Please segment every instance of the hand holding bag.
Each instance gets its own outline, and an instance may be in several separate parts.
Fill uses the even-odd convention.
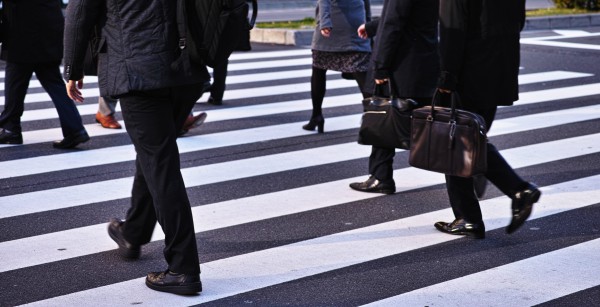
[[[378,147],[409,149],[410,139],[411,111],[418,107],[418,103],[410,99],[399,99],[389,95],[381,94],[384,85],[375,85],[375,92],[374,96],[363,100],[364,113],[362,117],[360,131],[359,129],[358,143],[364,145],[370,145]],[[390,86],[388,81],[388,90],[391,91]]]
[[[460,105],[458,93],[452,92],[452,99],[451,108],[435,106],[436,99],[438,95],[437,89],[431,105],[413,110],[412,122],[411,143],[409,159],[409,164],[414,167],[455,176],[466,177],[484,173],[487,168],[487,144],[486,127],[484,119],[478,114],[455,108]]]

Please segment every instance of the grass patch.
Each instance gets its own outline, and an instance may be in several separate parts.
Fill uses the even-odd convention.
[[[544,16],[563,15],[581,14],[592,13],[597,13],[597,11],[591,11],[583,9],[579,9],[557,8],[549,8],[547,9],[531,10],[526,12],[527,17],[540,17]]]
[[[316,26],[316,22],[314,18],[304,18],[303,20],[289,21],[266,22],[260,22],[255,25],[259,28],[272,28],[293,29],[298,29],[313,28]]]

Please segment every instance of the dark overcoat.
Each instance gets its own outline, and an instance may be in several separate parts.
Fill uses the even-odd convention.
[[[441,88],[456,90],[461,94],[463,104],[468,107],[478,106],[487,108],[503,105],[512,105],[514,101],[518,100],[518,78],[520,55],[519,39],[525,20],[525,0],[440,0],[440,49],[442,73],[438,84]]]
[[[211,78],[205,66],[195,66],[190,70],[177,61],[180,54],[178,46],[179,37],[176,19],[176,6],[178,1],[172,0],[70,0],[67,8],[64,38],[65,42],[64,58],[65,68],[65,79],[70,80],[80,80],[83,76],[83,65],[88,41],[95,25],[99,28],[100,35],[98,47],[98,80],[101,96],[117,96],[134,91],[144,91],[205,82]]]
[[[367,25],[367,31],[370,37],[376,36],[373,50],[372,59],[374,66],[374,78],[379,79],[391,78],[396,94],[400,97],[431,97],[436,87],[436,81],[439,74],[438,39],[438,23],[439,5],[438,0],[385,0],[381,17],[378,21],[378,27],[373,27],[373,24]]]
[[[60,0],[2,0],[3,10],[2,18],[4,26],[2,49],[0,56],[1,60],[17,63],[36,63],[53,62],[58,63],[61,61],[63,53],[63,38],[64,20],[62,12]]]

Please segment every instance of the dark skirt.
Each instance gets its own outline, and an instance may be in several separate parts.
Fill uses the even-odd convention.
[[[346,73],[363,72],[368,71],[371,52],[332,52],[312,50],[312,54],[313,62],[312,66],[320,69],[337,71]]]

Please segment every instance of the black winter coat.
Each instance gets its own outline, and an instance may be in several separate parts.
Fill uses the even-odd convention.
[[[60,0],[5,0],[1,1],[3,5],[3,11],[2,18],[4,26],[2,49],[0,56],[1,60],[17,63],[60,63],[63,55],[63,34],[64,20],[62,12]]]
[[[370,37],[376,36],[372,58],[374,65],[374,79],[382,79],[391,78],[396,94],[400,97],[431,97],[434,92],[439,71],[438,38],[437,34],[439,5],[437,0],[385,0],[378,27],[374,27],[373,23],[367,24],[366,29]],[[377,33],[372,33],[375,29]]]
[[[70,0],[66,11],[64,60],[65,64],[65,79],[70,80],[80,80],[83,76],[83,62],[90,35],[95,25],[100,26],[100,35],[98,65],[98,77],[101,96],[116,96],[133,91],[142,91],[203,82],[210,78],[205,66],[196,66],[191,70],[185,70],[182,65],[173,66],[179,55],[176,10],[177,1],[173,0]]]
[[[439,87],[446,89],[459,91],[464,106],[493,107],[501,105],[512,105],[514,101],[518,100],[518,78],[520,55],[519,39],[525,20],[525,0],[440,0],[440,44],[441,66],[442,71],[439,81]]]

